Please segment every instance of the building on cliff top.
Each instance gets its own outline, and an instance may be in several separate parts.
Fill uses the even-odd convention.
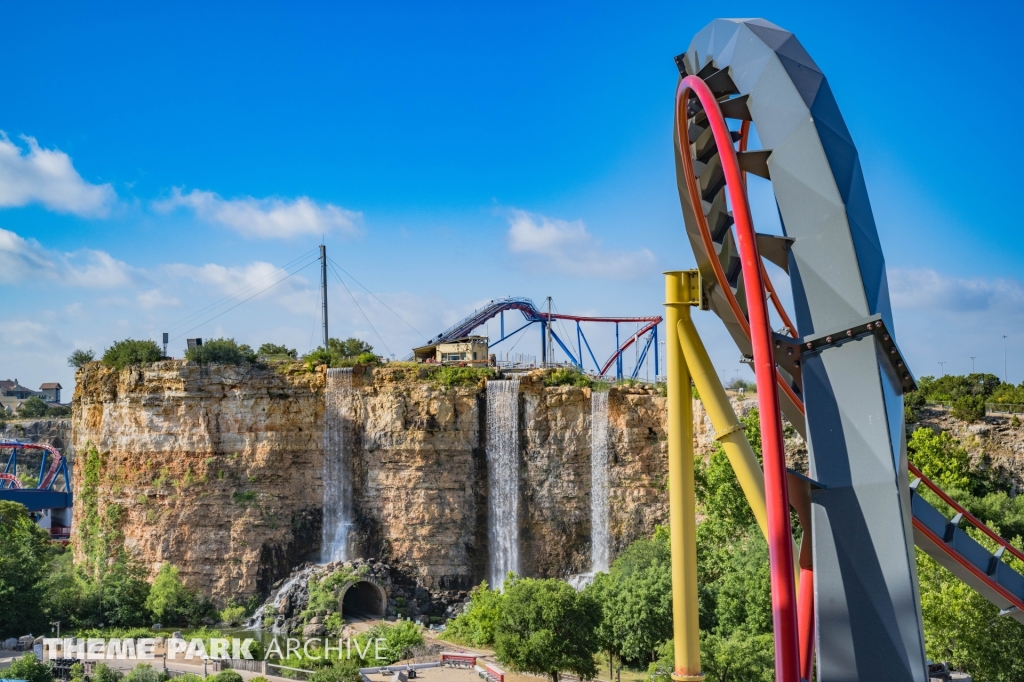
[[[412,350],[414,359],[418,362],[485,367],[490,363],[489,354],[489,338],[484,336],[469,336],[444,342],[429,344]]]

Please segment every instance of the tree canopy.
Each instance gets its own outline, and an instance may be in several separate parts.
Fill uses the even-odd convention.
[[[75,349],[68,358],[67,361],[69,367],[79,368],[86,364],[95,360],[95,354],[91,349],[87,350],[83,349]]]
[[[119,370],[134,365],[140,365],[158,361],[164,356],[161,349],[153,340],[142,340],[127,339],[116,342],[105,350],[101,361],[106,366]]]
[[[219,338],[205,341],[202,345],[187,349],[185,355],[186,360],[204,364],[238,365],[257,362],[257,355],[248,344],[239,344],[232,338]]]
[[[601,608],[589,593],[577,591],[563,581],[554,579],[525,579],[506,580],[504,597],[495,637],[495,650],[499,660],[521,671],[547,675],[556,682],[560,671],[568,671],[584,679],[590,679],[597,673],[594,658],[599,644],[594,632],[601,618]]]

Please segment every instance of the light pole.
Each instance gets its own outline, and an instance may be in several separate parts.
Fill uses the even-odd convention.
[[[975,370],[975,362],[976,356],[969,356],[972,361],[972,374],[976,373]]]
[[[1007,370],[1007,348],[1006,343],[1007,335],[1002,335],[1004,343],[1004,383],[1008,383]]]
[[[940,375],[945,376],[944,367],[946,363],[946,361],[939,361],[938,364],[940,364],[940,367],[942,374]]]
[[[54,627],[56,628],[56,635],[59,640],[60,636],[60,629],[61,621],[57,620],[59,621],[56,621],[50,622],[52,632]]]

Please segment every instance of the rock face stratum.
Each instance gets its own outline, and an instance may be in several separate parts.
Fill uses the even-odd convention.
[[[185,583],[220,602],[264,592],[299,564],[320,559],[324,455],[324,373],[295,366],[202,366],[182,361],[165,361],[117,371],[92,363],[79,370],[73,416],[76,559],[89,564],[122,549],[155,573],[165,561],[177,566]],[[486,577],[487,564],[486,382],[444,389],[413,364],[354,368],[349,408],[346,455],[353,488],[353,556],[377,557],[413,575],[428,589],[465,590]],[[520,387],[520,569],[526,576],[562,576],[590,570],[590,388],[544,385],[543,371],[523,375]],[[612,386],[609,396],[611,556],[667,519],[665,401],[653,388]],[[711,448],[711,428],[694,402],[698,452]]]

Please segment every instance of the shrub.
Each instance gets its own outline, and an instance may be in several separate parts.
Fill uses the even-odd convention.
[[[233,670],[229,669],[227,670],[223,670],[214,677],[215,682],[243,682],[243,679],[239,673]]]
[[[120,671],[112,668],[103,663],[98,663],[94,669],[92,679],[95,682],[120,682],[124,676]]]
[[[354,659],[343,659],[334,663],[333,665],[322,667],[309,677],[309,682],[359,682],[363,679],[359,671],[359,662]],[[249,682],[254,682],[259,678],[255,678]]]
[[[591,387],[594,381],[588,376],[574,367],[557,368],[545,377],[544,386],[562,386]]]
[[[86,364],[95,360],[95,354],[91,349],[87,350],[77,349],[68,357],[67,362],[69,367],[79,368]]]
[[[272,343],[263,343],[256,352],[258,356],[282,356],[294,359],[297,358],[297,350],[287,348],[286,346]]]
[[[125,682],[161,682],[161,675],[151,664],[141,663],[131,670],[125,678]]]
[[[492,368],[480,368],[453,366],[436,366],[430,370],[429,379],[436,385],[446,390],[458,386],[479,386],[482,380],[497,376]]]
[[[210,602],[193,591],[186,588],[180,581],[177,568],[165,562],[153,582],[145,602],[146,607],[156,619],[165,624],[196,624],[214,610]]]
[[[26,680],[28,682],[52,682],[53,678],[52,670],[47,664],[37,661],[33,653],[28,652],[13,661],[8,668],[0,670],[0,679]]]
[[[380,648],[381,657],[375,659],[377,664],[389,665],[407,657],[411,649],[424,643],[424,639],[419,627],[410,621],[400,621],[394,624],[380,623],[372,627],[365,633],[366,641],[375,644],[375,639],[383,639],[384,643]],[[376,657],[377,649],[375,645],[372,653]]]
[[[114,343],[110,348],[106,349],[101,361],[106,366],[119,370],[132,365],[140,365],[158,361],[162,358],[162,350],[153,340],[142,340],[126,339]]]
[[[327,350],[322,346],[302,357],[310,370],[319,365],[326,365],[330,367],[349,367],[358,364],[371,364],[379,361],[378,356],[373,353],[373,348],[368,343],[351,337],[343,341],[333,338],[329,338]]]
[[[226,338],[207,340],[203,345],[188,349],[185,354],[185,359],[202,364],[213,364],[236,365],[256,362],[257,356],[250,346],[243,344],[238,344],[234,339]]]
[[[246,614],[246,610],[244,606],[238,605],[232,602],[220,612],[220,620],[232,626],[237,626],[243,621]]]
[[[986,413],[985,400],[982,395],[973,396],[969,395],[965,395],[956,399],[953,403],[951,411],[951,416],[966,422],[975,422],[983,419]]]
[[[459,644],[480,647],[491,647],[495,639],[495,630],[500,614],[503,595],[499,590],[490,590],[486,580],[471,591],[469,604],[465,611],[447,624],[444,638]]]

